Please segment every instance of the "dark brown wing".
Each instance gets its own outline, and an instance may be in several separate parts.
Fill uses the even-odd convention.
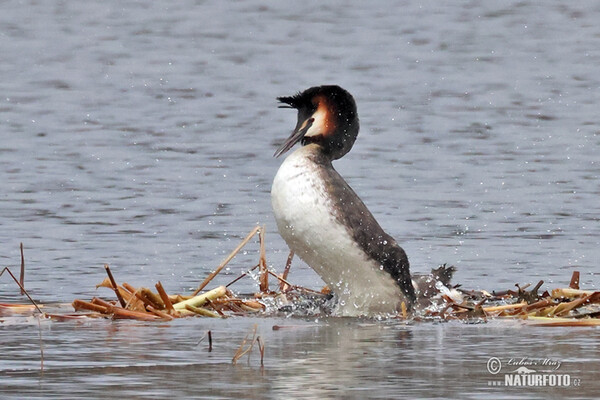
[[[367,254],[371,258],[380,264],[385,272],[389,273],[398,284],[403,292],[411,302],[415,301],[416,295],[411,280],[408,257],[404,251],[391,236],[384,231],[362,201],[333,167],[324,156],[319,162],[324,166],[321,173],[325,175],[323,180],[328,185],[327,190],[331,195],[336,212],[336,218],[346,227],[353,238]]]

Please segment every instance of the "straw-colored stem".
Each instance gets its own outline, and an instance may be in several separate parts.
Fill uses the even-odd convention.
[[[181,310],[186,309],[186,305],[190,305],[194,307],[200,307],[206,303],[207,299],[212,300],[221,297],[225,295],[227,290],[224,286],[220,286],[212,290],[203,294],[181,302],[174,304],[173,306],[175,310]]]
[[[515,309],[527,307],[528,306],[527,302],[523,302],[519,303],[506,305],[498,306],[483,307],[484,312],[489,312],[502,311]]]
[[[189,304],[185,305],[185,309],[199,315],[207,317],[216,318],[220,318],[220,315],[217,313],[206,309],[201,307],[195,307]]]
[[[261,228],[257,225],[246,237],[227,257],[199,286],[193,293],[193,296],[195,296],[208,285],[212,279],[221,272],[221,271],[235,256],[250,240]]]
[[[552,298],[573,298],[592,294],[595,292],[588,290],[583,290],[567,288],[561,288],[557,289],[553,289],[551,293]]]

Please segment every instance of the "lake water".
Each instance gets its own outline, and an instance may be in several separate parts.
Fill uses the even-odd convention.
[[[468,288],[503,289],[544,279],[548,288],[568,285],[572,270],[581,271],[581,287],[595,289],[600,285],[600,113],[600,7],[597,2],[457,2],[450,4],[339,2],[266,3],[255,1],[230,3],[181,0],[177,2],[75,2],[6,1],[0,7],[0,265],[19,268],[19,243],[24,242],[27,265],[26,286],[44,304],[111,294],[93,289],[104,277],[103,263],[109,263],[118,280],[149,287],[159,280],[171,294],[193,289],[257,223],[267,225],[267,262],[280,272],[287,257],[286,245],[276,233],[269,195],[271,181],[281,161],[271,155],[295,125],[295,112],[277,109],[275,98],[321,84],[339,84],[355,95],[362,129],[352,152],[335,164],[385,228],[408,252],[413,272],[423,272],[444,262],[458,267],[455,281]],[[219,321],[193,319],[162,324],[98,321],[79,323],[42,322],[45,370],[40,376],[38,323],[31,319],[0,322],[0,390],[4,398],[122,397],[135,398],[193,397],[220,398],[457,398],[516,398],[520,396],[595,398],[599,389],[599,329],[541,329],[497,322],[479,325],[447,324],[403,324],[346,319],[240,318]],[[560,372],[580,380],[581,386],[562,389],[494,387],[485,363],[498,356],[507,372],[511,358],[561,360]],[[230,364],[236,348],[255,323],[266,344],[265,367],[261,369],[256,350],[248,363]],[[257,262],[258,246],[253,242],[214,283],[223,284]],[[295,261],[289,280],[313,288],[323,284],[304,264]],[[5,275],[0,279],[0,302],[26,302]],[[209,328],[216,338],[212,353],[198,341]],[[236,289],[245,293],[257,290],[255,281],[240,280]]]

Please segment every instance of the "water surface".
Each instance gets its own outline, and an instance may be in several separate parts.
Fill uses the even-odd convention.
[[[566,286],[573,270],[582,271],[582,287],[598,288],[600,249],[599,121],[600,9],[595,2],[535,2],[422,4],[398,1],[379,5],[308,2],[303,4],[247,2],[233,4],[180,1],[174,4],[106,1],[102,3],[10,1],[1,5],[0,22],[0,227],[0,265],[17,267],[20,241],[24,243],[27,262],[27,288],[42,302],[67,302],[96,295],[94,285],[104,278],[103,263],[109,263],[118,280],[149,286],[160,280],[171,294],[194,288],[257,223],[267,225],[268,263],[281,270],[288,252],[276,233],[269,200],[270,183],[281,161],[270,156],[296,123],[291,111],[277,109],[275,99],[318,84],[338,83],[356,96],[362,129],[353,151],[336,165],[386,229],[405,249],[416,273],[446,262],[458,266],[457,281],[470,288],[503,289],[544,278],[550,287]],[[44,323],[45,374],[39,377],[38,323],[1,324],[0,386],[6,397],[62,398],[66,396],[163,398],[167,395],[271,398],[288,397],[449,397],[516,397],[522,392],[488,387],[487,360],[491,357],[546,357],[564,360],[564,371],[581,377],[582,387],[559,392],[542,389],[537,395],[591,397],[598,391],[597,331],[508,327],[502,324],[474,325],[449,324],[408,326],[352,320],[254,320],[205,321],[193,319],[159,326],[124,322]],[[262,371],[254,357],[249,365],[230,365],[236,347],[255,322],[267,342],[267,363]],[[224,283],[257,261],[257,245],[252,243],[217,283]],[[306,265],[295,263],[290,279],[295,283],[318,288],[322,282]],[[221,341],[210,355],[194,343],[210,327]],[[12,283],[1,277],[0,301],[23,301]],[[257,286],[251,279],[239,282],[238,291],[253,292]],[[271,331],[274,324],[303,325],[297,330]]]

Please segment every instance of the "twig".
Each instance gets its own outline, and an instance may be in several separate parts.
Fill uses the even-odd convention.
[[[290,287],[294,287],[294,285],[293,285],[284,278],[279,276],[273,272],[267,269],[267,273],[271,274],[273,276],[280,281],[281,284],[286,285]]]
[[[195,296],[210,283],[210,282],[235,256],[250,240],[261,228],[257,225],[246,237],[229,255],[209,276],[205,279],[193,293],[193,296]]]
[[[20,278],[21,294],[22,295],[24,295],[24,281],[25,269],[24,252],[23,248],[23,244],[21,241],[20,246],[21,263]]]
[[[116,282],[111,272],[110,268],[108,264],[105,264],[104,267],[106,271],[110,281],[113,289],[122,307],[124,308],[126,307],[126,303],[120,293]]]
[[[43,313],[39,307],[20,283],[13,274],[8,267],[5,267],[0,273],[0,277],[4,272],[4,271],[8,272],[17,285],[19,286],[23,293],[27,296],[30,301],[40,313],[40,314],[44,314]]]
[[[225,286],[228,287],[235,283],[247,275],[248,275],[248,273],[253,271],[261,265],[259,264],[257,264],[249,270],[243,273]]]
[[[282,283],[289,286],[290,288],[298,290],[307,292],[308,293],[312,293],[322,295],[324,294],[320,292],[315,290],[292,284],[283,278],[279,276],[273,272],[269,270],[266,271],[277,279]]]

